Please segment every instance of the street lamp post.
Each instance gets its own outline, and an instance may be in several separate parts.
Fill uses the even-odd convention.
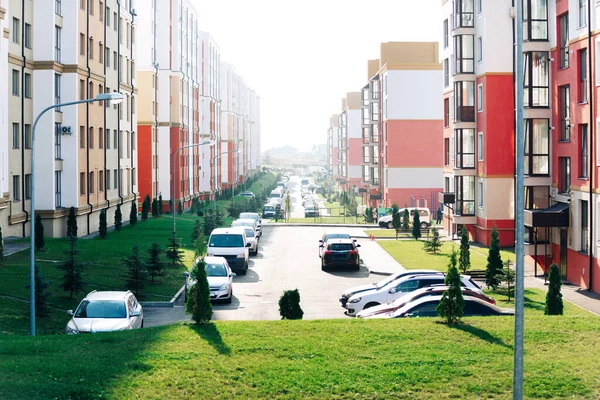
[[[120,104],[123,100],[123,94],[116,92],[110,93],[103,93],[92,99],[81,100],[59,104],[55,104],[46,108],[39,113],[34,122],[32,130],[31,145],[31,181],[30,222],[30,332],[31,336],[35,336],[36,327],[35,314],[36,307],[35,302],[35,229],[34,225],[35,213],[35,134],[37,125],[42,116],[50,110],[73,105],[89,103],[97,101],[108,101],[112,104]]]
[[[213,209],[216,216],[217,209],[216,211],[216,202],[217,180],[217,166],[216,162],[218,157],[226,154],[233,153],[238,153],[241,151],[238,149],[236,150],[232,150],[224,152],[217,154],[213,157],[213,167],[215,171],[214,178],[214,194]],[[232,187],[233,189],[233,184]]]
[[[173,221],[173,239],[176,240],[176,220],[175,216],[176,212],[176,196],[175,192],[176,172],[175,166],[176,158],[177,154],[180,150],[193,147],[197,147],[205,145],[213,146],[215,142],[211,140],[205,140],[200,143],[191,144],[180,147],[174,152],[173,157],[172,190],[172,196],[171,200],[172,202],[172,206],[171,210]]]

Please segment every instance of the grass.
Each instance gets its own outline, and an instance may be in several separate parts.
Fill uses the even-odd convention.
[[[339,399],[346,398],[369,399],[445,399],[468,398],[507,399],[512,398],[513,317],[489,317],[485,318],[463,318],[463,324],[452,327],[440,323],[438,318],[383,320],[365,320],[347,319],[312,321],[222,321],[200,326],[183,324],[125,332],[76,336],[0,337],[0,399],[92,398],[118,399],[123,398],[166,399],[199,398],[224,399],[236,398],[253,399]],[[600,397],[600,381],[596,377],[600,346],[595,346],[600,331],[598,318],[569,305],[565,308],[566,316],[546,317],[537,309],[543,296],[540,291],[527,291],[525,324],[525,397],[532,398],[596,399]]]
[[[372,229],[366,230],[364,231],[367,236],[372,234],[375,238],[383,238],[396,237],[396,231],[393,229],[381,228],[379,229]],[[441,225],[435,225],[435,224],[431,227],[436,227],[436,226],[440,229]]]
[[[423,249],[424,241],[406,240],[382,240],[377,243],[406,269],[432,269],[442,271],[447,271],[450,253],[454,247],[458,251],[460,246],[459,243],[444,241],[440,252],[436,255],[426,253]],[[471,269],[478,270],[485,269],[487,262],[488,248],[477,246],[471,243],[470,252]],[[513,250],[501,250],[501,258],[506,261],[509,257],[514,262],[515,256]]]
[[[313,217],[305,218],[290,218],[286,220],[278,220],[279,223],[295,223],[318,224],[364,224],[364,219],[361,217],[345,217],[321,217],[311,218]]]

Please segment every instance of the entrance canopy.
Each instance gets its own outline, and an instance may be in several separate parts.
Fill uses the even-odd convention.
[[[546,209],[528,209],[524,210],[524,225],[531,228],[540,227],[569,227],[569,204],[559,202]]]

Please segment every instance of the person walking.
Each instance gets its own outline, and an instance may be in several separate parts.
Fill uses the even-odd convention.
[[[441,207],[438,207],[437,214],[436,224],[441,224],[443,217],[443,213]]]

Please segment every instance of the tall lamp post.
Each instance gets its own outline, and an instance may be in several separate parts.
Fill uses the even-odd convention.
[[[213,209],[216,216],[217,209],[216,211],[217,204],[216,201],[217,181],[217,169],[216,165],[217,159],[220,156],[231,153],[240,153],[240,149],[236,149],[238,150],[232,150],[224,152],[217,154],[213,157],[213,167],[215,171],[214,178],[214,187],[215,197],[213,203]]]
[[[30,222],[30,332],[31,336],[35,336],[36,330],[35,312],[36,308],[35,299],[35,229],[34,225],[35,215],[35,134],[37,125],[42,116],[50,110],[73,105],[89,103],[100,101],[108,101],[112,105],[121,103],[123,100],[123,94],[116,92],[110,93],[103,93],[92,99],[79,100],[77,101],[51,105],[40,112],[34,122],[32,130],[31,145],[31,181]]]
[[[175,186],[177,172],[175,166],[176,158],[177,154],[180,150],[193,147],[197,147],[205,145],[213,146],[216,143],[212,140],[204,140],[200,143],[198,143],[187,145],[180,147],[174,152],[173,157],[172,188],[172,207],[171,211],[173,219],[173,239],[176,240],[176,220],[175,216],[176,212],[176,197],[175,190],[176,184]]]

